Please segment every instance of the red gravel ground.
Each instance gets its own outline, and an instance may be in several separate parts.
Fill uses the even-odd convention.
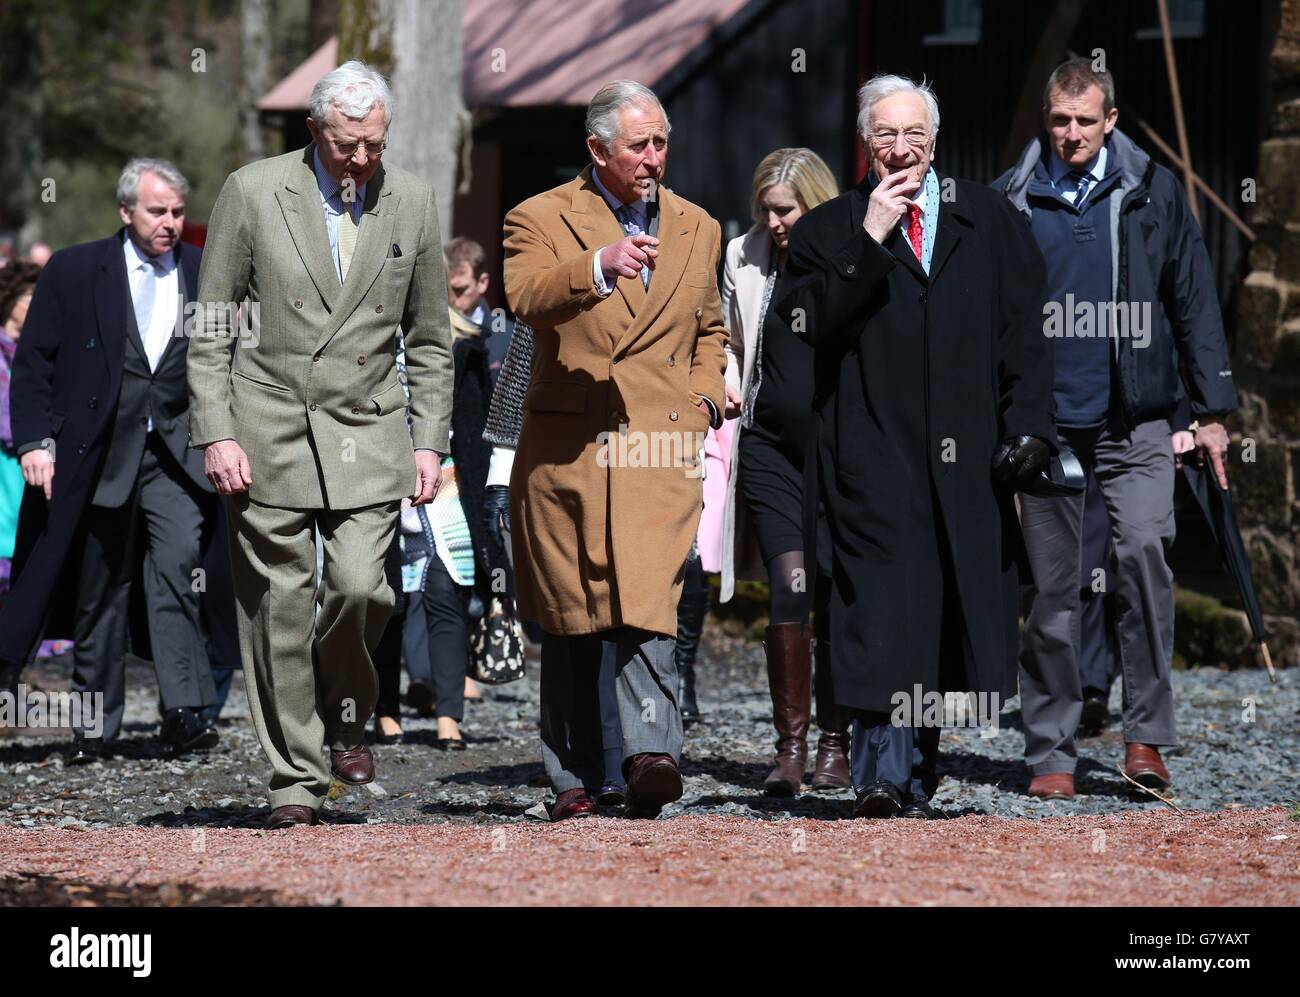
[[[176,904],[691,905],[1280,905],[1300,905],[1300,825],[1279,808],[1182,816],[1169,812],[1035,820],[971,817],[932,823],[798,820],[766,822],[720,816],[684,817],[652,823],[596,818],[556,825],[337,825],[270,833],[238,829],[0,830],[0,903]]]

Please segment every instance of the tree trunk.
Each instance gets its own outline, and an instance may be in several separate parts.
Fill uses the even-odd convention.
[[[241,0],[240,7],[241,64],[240,89],[242,162],[249,162],[265,158],[267,154],[265,135],[255,103],[269,90],[272,83],[271,72],[270,0]]]
[[[452,233],[452,208],[457,169],[468,133],[468,120],[461,94],[463,0],[440,0],[436,4],[415,0],[341,0],[339,12],[339,60],[360,59],[376,67],[389,78],[396,99],[385,160],[424,178],[433,187],[440,227],[445,239]]]

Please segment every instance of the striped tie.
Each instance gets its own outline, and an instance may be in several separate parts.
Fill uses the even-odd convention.
[[[1074,171],[1068,174],[1074,185],[1075,193],[1074,205],[1077,209],[1081,208],[1090,186],[1090,175],[1082,171]]]
[[[631,235],[639,235],[643,232],[638,215],[630,205],[623,205],[617,213],[626,234]],[[644,264],[641,269],[640,276],[644,287],[648,289],[650,278],[650,269]]]

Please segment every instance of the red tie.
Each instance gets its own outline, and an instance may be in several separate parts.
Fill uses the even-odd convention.
[[[910,244],[919,262],[922,258],[922,227],[919,206],[914,203],[909,206],[909,220],[907,233]]]

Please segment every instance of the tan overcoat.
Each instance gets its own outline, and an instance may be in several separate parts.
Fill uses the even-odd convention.
[[[600,298],[593,275],[594,253],[624,236],[621,226],[595,186],[589,166],[573,181],[526,200],[505,218],[505,290],[510,307],[535,333],[532,373],[511,481],[512,537],[520,612],[554,634],[578,635],[623,625],[674,636],[685,561],[697,529],[702,503],[700,452],[710,416],[697,405],[706,396],[720,413],[724,410],[725,330],[716,278],[721,236],[719,224],[694,205],[662,187],[659,194],[659,257],[647,292],[638,279],[618,277],[612,294]]]

